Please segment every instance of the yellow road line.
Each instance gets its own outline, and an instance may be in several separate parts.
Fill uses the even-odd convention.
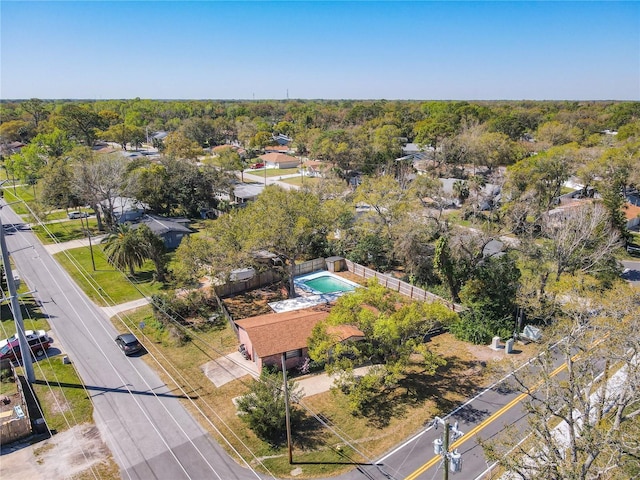
[[[454,449],[461,445],[488,425],[496,420],[515,405],[520,402],[526,397],[529,396],[529,393],[522,393],[471,430],[450,445],[450,449]],[[414,480],[420,475],[439,462],[443,458],[438,454],[415,471],[405,478],[405,480]],[[550,374],[550,378],[558,374],[566,368],[566,363],[563,363]],[[544,382],[539,382],[531,389],[531,393],[538,389]]]

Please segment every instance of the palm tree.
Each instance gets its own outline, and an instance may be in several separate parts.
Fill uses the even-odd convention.
[[[117,268],[128,268],[131,275],[134,275],[134,269],[142,266],[146,258],[147,249],[144,241],[140,235],[126,225],[118,225],[117,230],[113,233],[109,234],[103,241],[105,245],[104,250],[107,255],[108,261]]]
[[[153,262],[156,273],[156,279],[160,282],[165,282],[166,250],[163,239],[154,233],[152,231],[147,225],[143,224],[138,227],[135,232],[144,245],[145,251],[145,257],[149,259]]]
[[[469,194],[469,189],[466,181],[460,180],[456,180],[453,184],[452,188],[454,193],[462,204],[468,198]]]

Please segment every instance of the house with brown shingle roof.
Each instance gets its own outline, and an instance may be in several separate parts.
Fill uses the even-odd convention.
[[[281,355],[285,354],[287,369],[296,367],[307,354],[307,341],[317,323],[325,319],[329,313],[328,309],[315,307],[314,308],[278,313],[267,314],[234,321],[238,328],[239,343],[243,344],[250,358],[255,362],[260,372],[264,365],[281,365]]]
[[[259,371],[266,365],[274,365],[280,369],[282,355],[285,354],[285,362],[287,369],[294,368],[301,364],[308,355],[307,343],[316,324],[325,319],[329,314],[329,309],[325,306],[279,313],[268,314],[234,321],[238,329],[239,341],[246,351],[249,357],[257,366]],[[336,342],[353,341],[359,341],[365,338],[364,333],[354,326],[348,325],[329,326],[328,331],[335,338]]]
[[[627,202],[624,207],[624,211],[625,217],[627,221],[627,228],[631,229],[639,225],[640,225],[640,206],[636,206],[629,202]]]
[[[294,168],[298,166],[300,162],[297,158],[285,154],[279,153],[268,153],[258,157],[265,165],[268,168]]]

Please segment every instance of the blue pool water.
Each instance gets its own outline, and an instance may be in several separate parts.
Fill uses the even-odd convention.
[[[302,283],[316,292],[321,293],[346,292],[355,290],[354,286],[335,277],[331,276],[322,276],[307,280]]]

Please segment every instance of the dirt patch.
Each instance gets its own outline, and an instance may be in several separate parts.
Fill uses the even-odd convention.
[[[96,476],[95,471],[103,472],[108,471],[112,473],[108,476],[100,474],[97,478],[119,478],[118,469],[111,458],[109,450],[102,440],[96,426],[92,424],[82,424],[63,432],[59,433],[48,439],[32,445],[16,444],[2,447],[2,462],[0,462],[0,479],[9,480],[67,478],[80,478],[86,476],[93,478]]]
[[[268,303],[283,300],[288,298],[286,289],[283,283],[278,283],[242,293],[231,297],[224,298],[223,302],[229,311],[233,319],[236,320],[271,313],[274,311],[269,307]]]
[[[52,414],[56,414],[63,413],[70,410],[70,406],[67,401],[62,391],[57,391],[51,390],[46,393],[44,402],[50,407]]]

